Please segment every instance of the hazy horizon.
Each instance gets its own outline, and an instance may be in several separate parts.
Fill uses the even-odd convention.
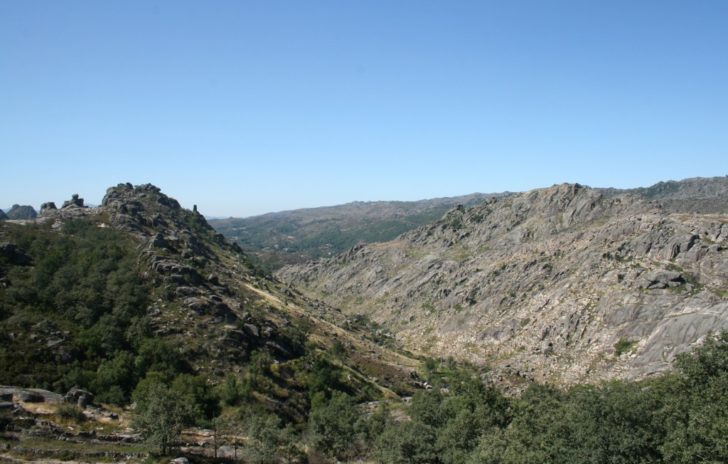
[[[90,203],[99,203],[107,187],[123,182],[153,183],[191,209],[194,203],[205,216],[244,217],[277,211],[341,204],[353,201],[408,201],[481,192],[523,191],[564,182],[577,182],[596,187],[634,188],[682,178],[724,176],[728,171],[728,27],[728,2],[599,2],[518,2],[359,2],[171,1],[153,2],[33,1],[0,3],[0,154],[5,175],[0,186],[0,204],[40,204],[48,200],[59,204],[77,192]]]
[[[564,183],[565,182],[558,182],[547,185],[544,185],[523,190],[481,191],[477,191],[444,196],[409,199],[396,199],[353,200],[337,203],[295,207],[277,210],[266,211],[243,216],[224,214],[219,215],[213,214],[209,214],[201,210],[199,211],[208,219],[245,218],[305,209],[327,208],[356,203],[401,202],[412,202],[432,200],[445,198],[462,197],[472,195],[484,195],[506,193],[518,193],[525,192],[536,189],[545,188]],[[578,183],[593,188],[608,188],[627,189],[649,187],[660,182],[679,181],[690,179],[691,178],[681,178],[679,179],[663,179],[648,185],[638,185],[622,187],[607,186],[601,185],[590,185],[578,182],[568,182],[571,183]],[[32,206],[39,211],[39,205],[45,202],[45,200],[37,205],[26,202],[15,202],[11,205],[4,207],[0,206],[0,210],[6,212],[15,204],[23,206],[27,205]],[[87,206],[100,206],[103,195],[96,200],[90,200],[80,195]],[[723,175],[718,174],[713,176],[697,176],[692,178],[705,178],[728,177],[728,173]],[[55,202],[57,207],[61,208],[62,202],[71,199],[71,194],[62,201],[46,200]],[[200,207],[195,203],[188,204],[181,203],[182,208],[192,209],[194,205]],[[165,191],[162,187],[161,192],[176,199],[174,193]],[[111,187],[118,184],[108,186]]]

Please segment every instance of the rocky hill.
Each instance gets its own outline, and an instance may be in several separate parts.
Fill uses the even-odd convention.
[[[37,213],[33,207],[28,205],[22,205],[14,204],[5,214],[8,219],[16,220],[20,220],[33,219],[37,217]]]
[[[0,209],[0,220],[5,220],[7,219],[7,215],[5,214],[3,210]]]
[[[244,250],[257,258],[258,262],[271,271],[286,264],[301,263],[322,257],[331,257],[361,242],[370,243],[390,240],[407,231],[438,219],[449,209],[459,204],[469,206],[474,205],[486,198],[504,195],[500,194],[488,195],[478,193],[464,196],[407,202],[390,201],[370,202],[357,202],[334,206],[287,211],[246,218],[212,219],[209,223],[229,239],[239,244]]]
[[[438,221],[406,233],[390,242],[357,246],[333,258],[281,269],[276,275],[350,314],[363,313],[391,329],[406,346],[434,355],[493,365],[495,379],[536,379],[570,383],[618,377],[643,378],[666,369],[674,356],[702,340],[707,333],[728,327],[728,213],[725,192],[726,178],[665,183],[629,192],[594,189],[574,184],[564,184],[485,202],[471,208],[456,207]]]
[[[323,304],[308,299],[260,273],[241,250],[211,228],[201,214],[181,208],[178,202],[151,185],[121,184],[108,190],[100,207],[88,208],[76,194],[58,210],[52,203],[45,204],[41,215],[33,222],[4,221],[0,227],[0,384],[45,388],[63,392],[75,385],[88,389],[104,402],[126,404],[138,383],[153,374],[172,382],[177,376],[194,376],[215,387],[230,378],[251,383],[249,398],[288,420],[300,420],[307,415],[310,373],[325,364],[341,379],[341,387],[363,400],[411,392],[414,387],[410,374],[419,362],[383,346],[388,340],[383,332],[376,334],[365,320],[349,318]],[[333,345],[338,346],[335,360],[326,354]]]

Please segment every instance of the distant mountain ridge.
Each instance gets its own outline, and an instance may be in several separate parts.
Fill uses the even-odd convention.
[[[472,206],[488,198],[503,196],[509,193],[491,194],[474,193],[469,195],[414,201],[396,201],[354,202],[341,205],[277,212],[246,218],[210,219],[210,224],[229,239],[234,241],[254,256],[269,269],[276,269],[286,264],[304,262],[322,257],[332,256],[343,251],[360,242],[377,242],[389,240],[411,229],[438,219],[449,209],[459,204]]]
[[[649,187],[629,189],[598,189],[608,195],[633,194],[648,199],[659,201],[664,209],[673,212],[710,213],[728,212],[726,201],[728,194],[728,176],[704,178],[699,177],[686,179],[678,181],[669,181],[659,182]]]

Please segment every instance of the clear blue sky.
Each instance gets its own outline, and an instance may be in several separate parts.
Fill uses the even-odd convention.
[[[196,202],[203,214],[244,216],[276,210],[341,203],[354,200],[411,199],[540,187],[568,181],[597,186],[631,187],[649,185],[659,180],[728,174],[728,1],[390,1],[142,1],[0,0],[0,208],[15,203],[61,202],[77,191],[90,202],[99,202],[106,188],[119,182],[154,183],[189,207]]]

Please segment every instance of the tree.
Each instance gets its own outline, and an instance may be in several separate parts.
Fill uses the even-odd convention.
[[[667,426],[667,436],[662,448],[666,461],[678,463],[705,462],[728,462],[728,383],[728,332],[724,331],[716,337],[710,337],[692,353],[680,355],[675,364],[679,371],[674,381],[669,385],[663,419]]]
[[[419,421],[410,421],[401,423],[393,423],[389,425],[376,441],[376,456],[378,462],[390,464],[439,464],[438,450],[435,444],[437,437],[436,429]]]
[[[147,378],[140,382],[132,397],[137,404],[134,411],[133,422],[134,427],[138,429],[149,445],[158,449],[162,455],[166,455],[170,447],[179,436],[183,426],[185,412],[183,401],[179,394],[172,390],[162,383],[153,378]]]
[[[309,429],[312,445],[318,450],[331,457],[339,459],[346,459],[352,457],[356,454],[357,426],[359,415],[352,397],[344,393],[334,391],[329,401],[325,401],[321,392],[314,397],[312,410],[309,419]]]
[[[290,425],[283,427],[279,418],[273,414],[261,411],[248,411],[244,418],[245,426],[245,433],[248,438],[242,452],[248,462],[259,463],[277,462],[277,458],[283,458],[285,462],[299,462],[304,453],[300,446],[300,438]]]

